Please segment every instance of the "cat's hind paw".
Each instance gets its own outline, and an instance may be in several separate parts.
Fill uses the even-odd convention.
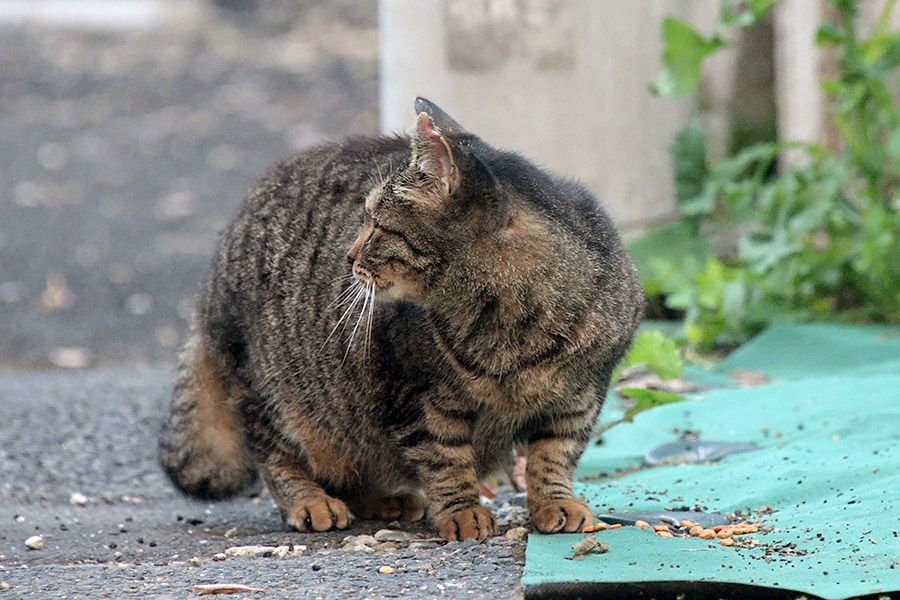
[[[490,511],[481,506],[477,506],[452,513],[435,522],[441,536],[450,541],[461,541],[467,539],[474,539],[481,541],[498,533],[496,522],[494,517]]]
[[[290,512],[286,515],[284,520],[286,525],[300,531],[325,531],[333,528],[344,529],[349,525],[351,514],[347,506],[343,501],[327,496],[314,496],[299,499],[295,502]]]
[[[580,500],[570,498],[559,500],[547,500],[537,505],[532,511],[532,520],[537,529],[543,533],[566,532],[570,533],[580,531],[584,526],[593,524],[594,517],[588,506]]]
[[[379,519],[383,520],[400,519],[404,521],[417,521],[423,518],[425,512],[424,498],[419,494],[411,493],[398,496],[351,498],[348,502],[354,515],[362,519]]]

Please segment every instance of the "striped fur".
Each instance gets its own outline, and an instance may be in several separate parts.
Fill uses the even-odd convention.
[[[479,503],[479,479],[510,464],[516,447],[527,446],[528,501],[534,522],[542,532],[573,531],[594,519],[585,505],[572,495],[572,476],[606,394],[612,370],[630,344],[642,310],[643,296],[636,272],[606,214],[580,185],[548,175],[517,155],[493,149],[455,124],[442,136],[440,109],[428,108],[410,137],[356,138],[308,150],[277,166],[252,190],[222,236],[198,305],[194,328],[181,359],[171,411],[161,438],[161,461],[174,483],[189,494],[223,498],[248,484],[258,468],[288,526],[300,529],[346,528],[351,516],[420,519],[425,512],[447,539],[484,538],[497,532],[493,516]]]

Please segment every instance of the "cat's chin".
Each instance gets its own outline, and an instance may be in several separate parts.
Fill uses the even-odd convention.
[[[389,301],[401,301],[416,302],[420,300],[419,295],[415,293],[411,286],[402,282],[394,281],[387,283],[384,287],[376,286],[374,294],[376,300]]]

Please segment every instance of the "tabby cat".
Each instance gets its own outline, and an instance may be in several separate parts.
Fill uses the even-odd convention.
[[[481,540],[498,532],[493,515],[480,504],[480,479],[512,464],[516,448],[527,447],[527,499],[533,523],[542,532],[575,531],[593,522],[592,512],[572,491],[573,472],[589,438],[616,365],[631,342],[642,311],[643,294],[636,271],[607,215],[582,186],[546,173],[518,155],[493,148],[421,97],[415,127],[409,136],[353,138],[307,150],[276,166],[251,190],[220,240],[178,368],[171,410],[161,436],[160,459],[176,486],[198,498],[218,499],[240,492],[261,473],[287,526],[301,530],[345,529],[352,517],[417,520],[427,514],[443,538]]]

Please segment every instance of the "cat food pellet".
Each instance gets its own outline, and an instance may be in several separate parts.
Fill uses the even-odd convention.
[[[746,533],[757,533],[758,531],[758,527],[754,525],[746,525],[742,528],[744,529]]]
[[[592,525],[588,525],[582,528],[581,533],[592,533],[606,529],[608,527],[606,523],[600,522]]]
[[[387,566],[383,566],[378,569],[379,574],[393,574],[395,571],[393,567]]]
[[[645,521],[641,520],[637,520],[636,522],[635,520],[634,526],[639,527],[643,529],[649,526],[649,525],[650,524]]]
[[[704,529],[697,535],[702,539],[711,539],[715,537],[716,537],[716,532],[714,530],[710,529]]]
[[[622,524],[619,523],[615,524],[609,525],[608,529],[616,529],[622,527]]]
[[[656,525],[652,526],[652,529],[657,532],[668,532],[669,530],[668,526],[664,525]]]
[[[696,536],[700,534],[704,529],[702,526],[698,525],[693,525],[689,530],[689,534],[693,536]]]
[[[716,533],[718,538],[723,539],[730,538],[733,534],[733,530],[731,529],[723,529]]]
[[[695,525],[696,524],[691,521],[687,520],[683,520],[680,522],[680,526],[686,528],[691,528],[695,526]]]
[[[717,525],[712,528],[714,532],[718,533],[724,529],[732,527],[731,525]]]
[[[674,537],[672,533],[669,531],[663,531],[661,530],[656,532],[659,537],[670,538]]]
[[[719,541],[720,545],[727,546],[733,546],[735,542],[734,541],[733,539],[729,537],[729,538],[722,539]]]

